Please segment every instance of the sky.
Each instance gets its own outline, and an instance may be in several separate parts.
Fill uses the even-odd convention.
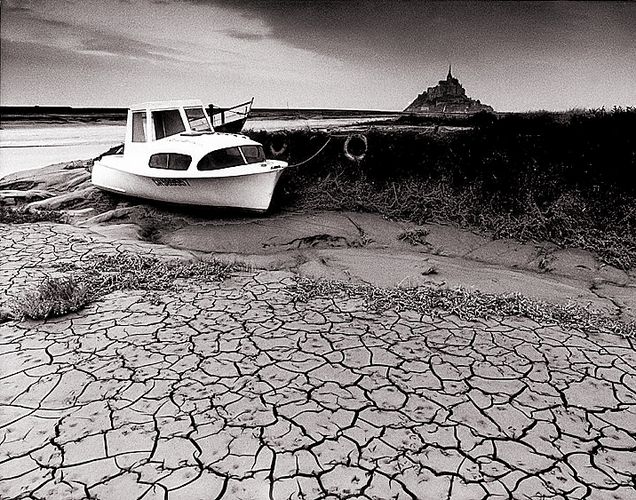
[[[636,105],[636,2],[437,2],[385,0],[0,0],[0,105],[126,106],[141,101],[197,97],[207,104],[232,105],[255,97],[255,107],[332,108],[402,110],[429,86],[446,77],[449,63],[468,94],[499,111],[556,110]]]

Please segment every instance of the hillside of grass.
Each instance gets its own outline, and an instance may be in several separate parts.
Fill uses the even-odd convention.
[[[338,209],[368,211],[418,223],[433,221],[455,223],[461,226],[490,231],[496,237],[551,241],[565,247],[580,247],[594,251],[606,262],[623,269],[632,269],[636,263],[636,108],[556,113],[543,112],[508,115],[480,114],[464,119],[464,129],[444,131],[440,121],[436,127],[371,127],[364,132],[368,145],[367,155],[360,161],[350,161],[341,153],[347,134],[312,130],[281,132],[252,131],[248,135],[264,144],[270,151],[285,151],[278,156],[294,164],[311,157],[331,137],[329,144],[312,161],[285,172],[276,201],[279,206],[301,209]]]

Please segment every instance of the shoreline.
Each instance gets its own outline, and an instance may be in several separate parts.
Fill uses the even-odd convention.
[[[25,208],[37,216],[39,210],[59,216],[75,227],[87,228],[99,234],[128,241],[147,242],[180,250],[219,256],[225,260],[238,260],[257,267],[289,271],[314,279],[331,279],[383,287],[407,287],[428,286],[472,289],[488,293],[520,293],[533,299],[562,304],[570,301],[587,304],[629,321],[636,319],[636,297],[630,299],[630,290],[636,289],[636,271],[624,271],[602,263],[593,253],[576,248],[566,249],[548,242],[521,242],[506,238],[493,239],[492,233],[470,230],[453,224],[434,222],[419,224],[407,221],[391,220],[378,214],[342,210],[326,211],[318,209],[303,211],[275,208],[264,216],[223,210],[211,210],[208,216],[200,216],[198,209],[125,198],[98,191],[91,185],[86,162],[72,162],[11,174],[0,181],[0,204],[4,203],[5,210]],[[26,190],[11,191],[11,186],[28,186]]]
[[[0,368],[0,408],[5,413],[0,460],[9,471],[0,482],[2,498],[43,497],[49,499],[142,497],[152,491],[169,491],[184,498],[214,497],[251,498],[255,492],[271,491],[270,498],[337,498],[359,493],[369,498],[414,497],[413,491],[424,491],[438,499],[460,492],[472,498],[506,491],[515,496],[532,497],[582,492],[628,494],[633,490],[629,437],[636,359],[636,275],[605,265],[589,252],[558,249],[552,244],[497,239],[453,225],[390,220],[377,213],[275,209],[263,217],[228,211],[205,211],[133,200],[97,192],[90,184],[90,162],[72,162],[12,176],[0,182],[0,253]],[[593,461],[581,460],[591,442],[597,451]],[[612,483],[598,483],[600,474]]]

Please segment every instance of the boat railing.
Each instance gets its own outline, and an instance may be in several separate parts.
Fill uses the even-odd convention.
[[[226,124],[227,123],[243,119],[247,117],[251,109],[254,98],[251,99],[251,100],[228,108],[220,107],[210,104],[208,108],[213,127]]]

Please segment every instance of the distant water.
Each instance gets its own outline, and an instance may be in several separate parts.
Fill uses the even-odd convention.
[[[0,177],[12,172],[40,167],[61,162],[92,158],[107,150],[111,147],[124,141],[126,125],[98,124],[25,124],[17,123],[9,126],[4,124],[0,132]]]
[[[244,130],[265,130],[270,131],[283,129],[287,130],[305,128],[320,128],[344,126],[351,125],[362,122],[370,122],[374,121],[385,120],[389,117],[393,117],[396,115],[388,115],[384,116],[357,117],[335,118],[309,118],[305,119],[295,118],[285,119],[287,118],[275,119],[260,119],[248,120],[245,125]]]
[[[52,124],[28,122],[3,122],[0,131],[0,178],[10,173],[49,165],[62,162],[94,158],[114,146],[124,142],[126,126],[122,124]],[[310,127],[322,127],[345,126],[360,122],[387,119],[383,116],[367,117],[291,119],[260,119],[248,120],[244,129],[265,130],[292,129]]]

